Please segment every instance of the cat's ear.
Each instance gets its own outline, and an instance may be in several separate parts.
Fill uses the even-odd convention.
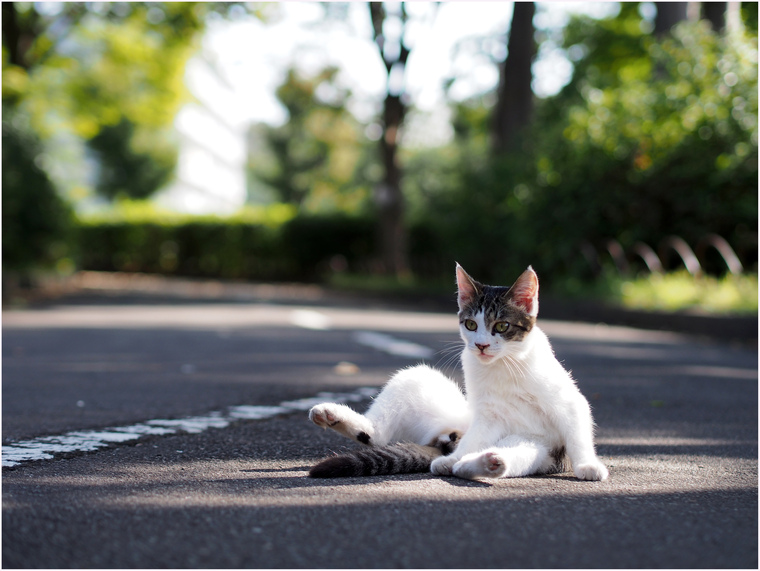
[[[537,275],[530,265],[527,270],[521,274],[509,290],[507,295],[517,306],[521,308],[534,318],[538,313],[538,292],[539,288]]]
[[[458,305],[460,310],[467,306],[470,302],[478,296],[479,292],[478,283],[469,276],[461,266],[457,262],[456,267],[456,274],[458,290]]]

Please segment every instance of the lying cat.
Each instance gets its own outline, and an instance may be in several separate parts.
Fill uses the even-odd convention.
[[[484,285],[471,278],[460,265],[456,266],[460,330],[464,345],[461,358],[465,381],[466,400],[454,382],[425,365],[400,371],[383,389],[364,416],[344,405],[325,403],[312,408],[308,416],[317,426],[329,427],[372,448],[361,452],[366,458],[358,464],[372,469],[356,469],[359,453],[327,459],[313,468],[311,475],[325,477],[347,475],[394,473],[426,470],[429,461],[431,473],[470,479],[526,476],[564,471],[568,457],[577,478],[584,480],[605,480],[609,472],[596,456],[593,443],[593,423],[589,406],[570,376],[556,359],[546,336],[536,325],[538,310],[538,278],[530,266],[510,288]],[[417,458],[405,467],[404,463],[411,455]],[[417,446],[393,445],[397,442],[413,443]]]

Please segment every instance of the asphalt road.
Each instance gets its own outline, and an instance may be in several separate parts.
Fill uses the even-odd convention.
[[[758,568],[757,444],[757,350],[660,332],[566,322],[541,322],[562,362],[572,371],[595,413],[598,452],[610,469],[610,479],[601,483],[575,481],[571,474],[487,482],[470,482],[424,474],[314,481],[305,475],[316,459],[354,445],[309,424],[305,412],[296,410],[257,420],[241,420],[201,432],[152,436],[88,453],[72,452],[3,469],[3,568],[304,567],[333,568],[732,567]],[[352,392],[361,387],[379,387],[394,370],[420,361],[360,343],[356,331],[378,332],[434,350],[428,361],[458,378],[454,314],[403,311],[357,303],[196,301],[91,297],[61,300],[41,308],[3,312],[3,444],[159,419],[181,419],[241,405],[278,405],[326,391]]]

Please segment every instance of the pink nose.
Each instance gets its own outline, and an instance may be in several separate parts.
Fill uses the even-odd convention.
[[[476,347],[482,352],[487,348],[490,347],[490,344],[481,344],[475,343]]]

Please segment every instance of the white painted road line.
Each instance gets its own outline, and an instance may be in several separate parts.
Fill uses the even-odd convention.
[[[289,319],[291,324],[304,328],[314,330],[326,330],[330,329],[331,321],[327,316],[322,313],[313,310],[305,309],[298,309],[290,312]]]
[[[359,402],[375,396],[379,389],[371,387],[363,387],[347,393],[321,392],[314,397],[284,402],[277,406],[265,406],[245,405],[228,407],[226,412],[214,411],[204,416],[196,416],[179,419],[155,419],[129,426],[112,427],[89,431],[75,431],[57,436],[46,436],[2,446],[2,467],[12,467],[28,461],[51,459],[57,454],[76,452],[90,452],[115,444],[137,440],[147,435],[165,435],[181,433],[198,434],[210,428],[224,428],[237,421],[266,419],[296,411],[304,411],[321,402]]]
[[[428,347],[411,342],[399,339],[386,334],[366,331],[362,331],[354,334],[353,338],[357,343],[374,348],[393,355],[407,357],[417,359],[430,359],[435,355],[435,351]]]

